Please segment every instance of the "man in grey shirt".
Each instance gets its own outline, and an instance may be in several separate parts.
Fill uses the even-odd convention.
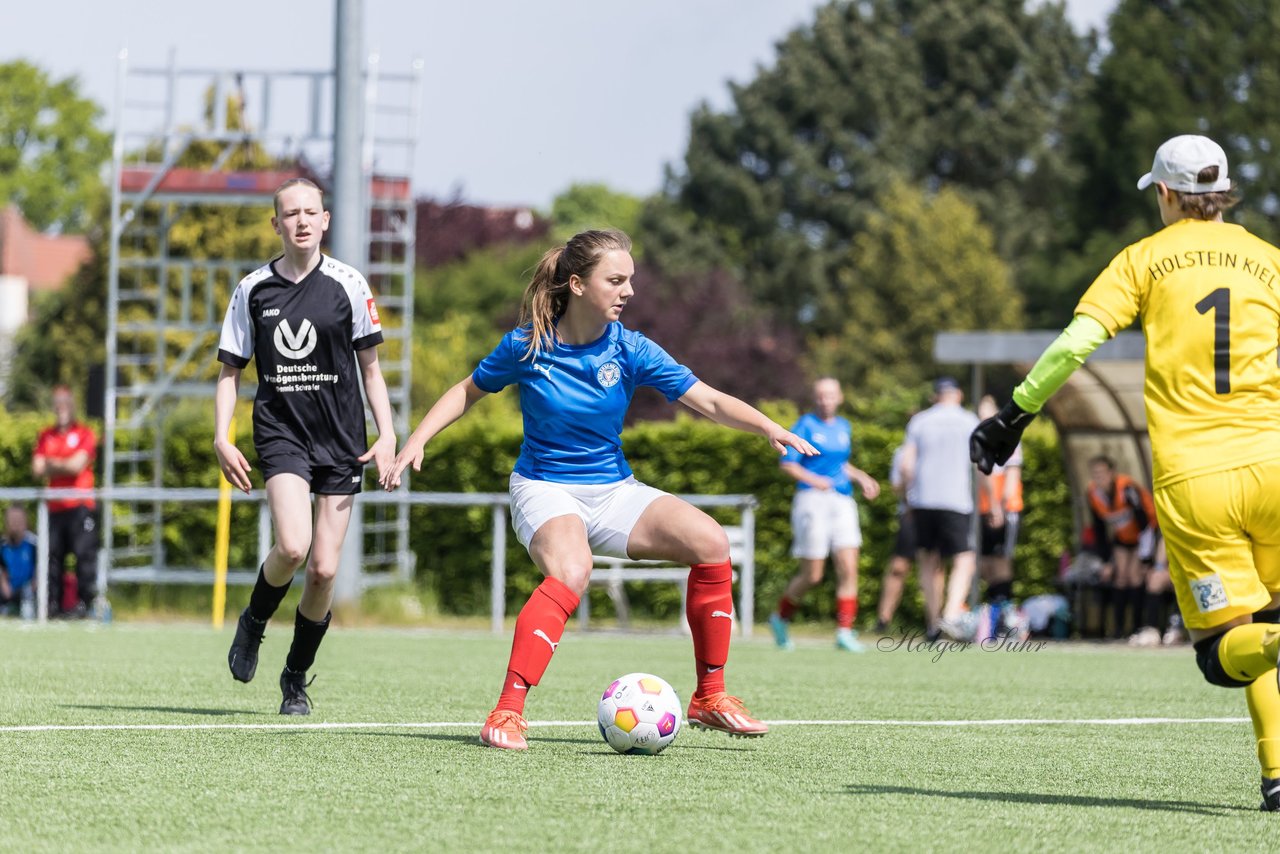
[[[976,566],[975,546],[973,540],[973,466],[969,459],[968,438],[980,420],[962,406],[963,393],[955,379],[943,377],[934,382],[935,404],[908,421],[901,468],[906,485],[907,503],[914,518],[919,556],[920,579],[925,598],[927,635],[935,639],[940,633],[961,634],[958,623],[972,585]],[[949,584],[942,568],[943,559],[952,560]]]

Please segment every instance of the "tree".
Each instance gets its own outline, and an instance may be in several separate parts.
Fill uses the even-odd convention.
[[[91,216],[105,189],[100,172],[110,155],[110,136],[95,126],[103,112],[96,103],[80,95],[78,81],[73,77],[54,82],[37,67],[23,61],[0,64],[0,90],[6,94],[0,101],[0,197],[18,206],[28,221],[38,229],[58,228],[68,232],[83,232],[100,223]]]
[[[1017,328],[1021,321],[1021,301],[1005,265],[995,253],[993,235],[960,192],[946,188],[930,196],[897,179],[875,198],[877,209],[854,241],[837,275],[840,287],[830,294],[822,310],[834,332],[814,338],[809,355],[816,373],[831,374],[870,395],[921,384],[936,368],[931,351],[935,334],[940,331]]]
[[[85,388],[89,366],[105,362],[105,352],[110,236],[104,228],[91,235],[93,257],[62,290],[47,295],[36,303],[31,321],[18,332],[8,400],[17,407],[41,405],[44,392],[55,382]],[[270,208],[219,204],[184,205],[152,201],[137,210],[134,222],[136,238],[121,247],[122,258],[154,257],[158,254],[160,217],[167,217],[167,256],[179,259],[266,259],[279,250],[279,240],[269,224]],[[227,169],[267,168],[276,164],[259,146],[246,142],[224,157],[221,143],[198,141],[189,144],[176,166],[207,168],[222,156]],[[210,300],[196,300],[197,306],[210,306],[214,315],[198,318],[216,327],[237,281],[224,272],[214,281],[206,281],[202,270],[193,272],[193,287],[212,290]],[[122,289],[153,293],[161,289],[160,271],[146,266],[122,274]],[[219,366],[211,359],[193,360],[180,380],[213,379]],[[122,350],[145,351],[156,346],[150,334],[140,332],[122,336]],[[93,196],[89,210],[95,220],[106,222],[110,219],[109,200],[104,192]],[[167,276],[169,311],[181,304],[179,276]],[[135,302],[120,305],[121,321],[139,320],[147,312]],[[184,332],[166,336],[169,348],[182,349]],[[134,379],[122,370],[123,381]]]
[[[487,318],[473,312],[449,311],[441,315],[426,315],[415,321],[411,399],[411,412],[424,414],[448,389],[471,373],[479,362],[495,347],[503,333],[495,331]],[[519,418],[518,392],[508,389],[496,395],[496,399],[476,408],[475,413],[487,417]]]
[[[653,339],[705,382],[732,395],[751,401],[804,398],[807,394],[801,365],[799,336],[754,302],[740,282],[722,269],[703,274],[668,273],[642,264],[636,273],[636,293],[624,313],[623,322]],[[649,389],[638,391],[628,415],[630,421],[671,418],[677,411],[660,394]]]
[[[1091,279],[1124,246],[1161,226],[1152,195],[1135,190],[1136,179],[1150,169],[1154,149],[1167,138],[1182,133],[1204,133],[1219,142],[1227,153],[1232,178],[1240,183],[1245,204],[1227,215],[1272,242],[1280,237],[1280,108],[1280,68],[1275,61],[1275,45],[1280,36],[1280,13],[1272,0],[1243,0],[1226,4],[1205,0],[1122,0],[1107,22],[1111,48],[1103,57],[1066,129],[1072,160],[1083,175],[1059,225],[1058,251],[1044,259],[1046,289],[1054,296],[1055,318],[1060,323]]]
[[[462,259],[436,268],[418,270],[415,285],[415,316],[425,323],[431,323],[450,313],[475,316],[484,319],[486,328],[503,333],[513,327],[518,316],[522,296],[534,269],[547,247],[539,243],[500,245],[474,251]]]
[[[564,241],[575,234],[588,229],[615,228],[634,236],[643,201],[639,198],[616,191],[603,184],[595,183],[575,183],[552,200],[551,217],[554,239]]]
[[[732,87],[733,109],[721,114],[704,107],[695,112],[682,172],[670,175],[667,198],[692,216],[693,240],[713,244],[742,274],[749,290],[800,324],[829,333],[831,318],[816,309],[848,285],[833,274],[874,211],[873,199],[893,174],[931,190],[951,186],[963,191],[995,231],[1000,254],[1009,260],[1044,243],[1051,224],[1041,199],[1070,177],[1056,132],[1085,71],[1090,44],[1075,34],[1058,3],[1027,7],[1022,0],[835,0],[818,10],[814,23],[791,32],[778,46],[776,63],[747,84]],[[646,208],[644,228],[671,235],[669,212],[659,205]],[[654,260],[671,267],[665,254]]]
[[[458,199],[443,201],[421,198],[417,204],[415,253],[419,268],[434,268],[464,259],[477,250],[500,246],[521,246],[531,243],[545,243],[551,223],[528,208],[494,208],[468,204]]]

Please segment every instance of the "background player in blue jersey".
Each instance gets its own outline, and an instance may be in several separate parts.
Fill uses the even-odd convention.
[[[259,380],[254,404],[253,435],[274,526],[275,542],[263,563],[248,606],[240,616],[228,659],[233,678],[248,683],[253,677],[266,624],[283,600],[297,568],[307,559],[304,588],[295,616],[294,638],[280,681],[283,697],[280,714],[309,714],[306,676],[329,624],[334,580],[356,493],[360,491],[364,464],[372,459],[381,475],[391,464],[396,444],[389,400],[375,350],[383,338],[372,294],[360,272],[320,253],[321,239],[330,221],[318,186],[304,179],[292,179],[277,189],[272,223],[283,243],[283,254],[244,278],[237,287],[226,314],[217,356],[222,365],[215,398],[215,450],[227,481],[246,492],[251,488],[247,458],[227,438],[242,370],[256,355]],[[380,437],[368,448],[360,386],[361,377]],[[314,532],[310,497],[315,494]]]
[[[844,398],[838,380],[827,376],[814,382],[814,412],[803,414],[791,431],[811,443],[819,454],[807,457],[789,449],[780,467],[798,482],[791,515],[793,534],[792,556],[799,559],[801,566],[778,601],[777,611],[769,617],[778,647],[790,650],[789,624],[806,591],[822,581],[827,558],[830,554],[836,567],[836,647],[846,651],[863,651],[852,627],[857,613],[857,575],[859,551],[862,541],[858,512],[853,499],[853,487],[856,482],[864,497],[873,501],[880,493],[879,482],[849,462],[852,445],[852,431],[849,422],[836,414]]]
[[[565,624],[588,586],[594,553],[637,559],[658,559],[690,564],[686,614],[693,638],[698,683],[686,713],[690,724],[742,736],[763,736],[768,729],[725,691],[724,672],[732,631],[732,581],[728,539],[719,524],[689,503],[636,481],[623,455],[620,437],[624,416],[636,387],[650,386],[721,424],[765,436],[780,454],[791,447],[806,455],[816,453],[810,445],[747,404],[706,385],[645,336],[623,327],[618,318],[634,292],[631,240],[619,231],[586,231],[544,254],[526,291],[519,324],[470,375],[447,391],[425,416],[381,480],[387,489],[396,488],[407,465],[420,470],[426,443],[483,397],[515,383],[519,388],[525,436],[510,484],[513,528],[545,578],[520,611],[500,699],[481,730],[481,743],[498,748],[526,750],[524,704],[530,688],[539,683],[561,638]]]

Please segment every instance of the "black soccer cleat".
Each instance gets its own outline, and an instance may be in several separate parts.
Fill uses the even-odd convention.
[[[311,710],[311,702],[305,689],[315,680],[307,681],[305,672],[295,672],[285,667],[279,679],[283,697],[279,713],[283,715],[309,715]]]
[[[1261,780],[1261,792],[1263,799],[1260,809],[1263,811],[1280,811],[1280,778],[1269,778],[1264,776]]]
[[[252,680],[256,672],[260,645],[263,641],[267,621],[259,621],[252,618],[247,607],[239,617],[235,636],[228,654],[228,662],[231,673],[236,680],[247,683]]]

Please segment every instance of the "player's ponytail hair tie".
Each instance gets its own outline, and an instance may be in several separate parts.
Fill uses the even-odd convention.
[[[518,339],[528,344],[523,360],[535,358],[538,354],[555,346],[557,335],[555,322],[564,313],[571,295],[568,282],[575,275],[580,279],[587,279],[605,252],[617,250],[630,252],[632,245],[630,238],[622,231],[609,229],[584,231],[573,236],[562,246],[553,247],[542,256],[524,293],[519,321]]]

